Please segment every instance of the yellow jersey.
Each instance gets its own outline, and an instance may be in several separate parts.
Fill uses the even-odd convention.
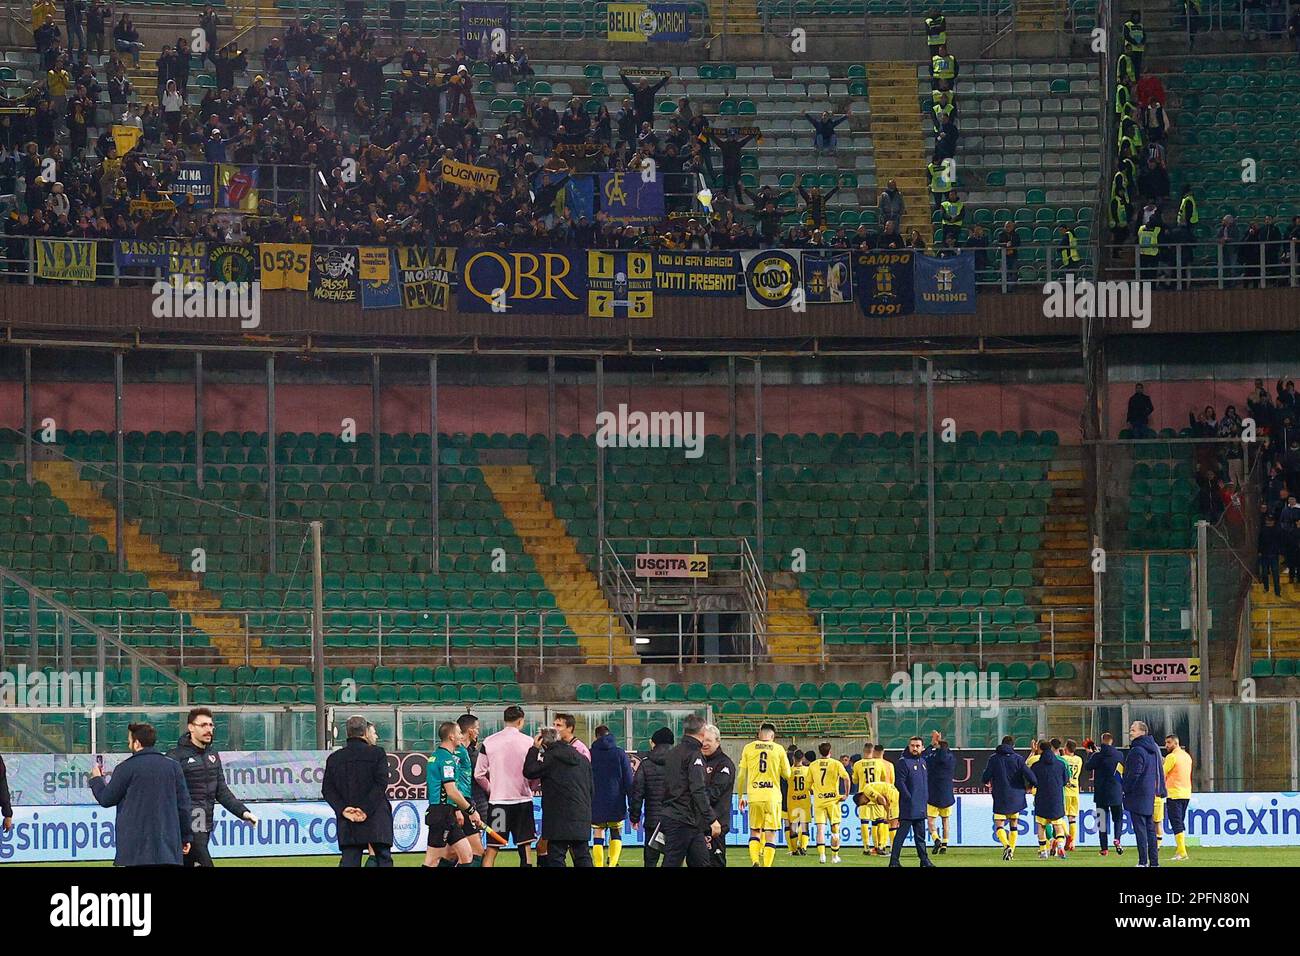
[[[840,781],[851,782],[848,772],[840,761],[830,756],[814,761],[809,768],[809,773],[814,802],[818,803],[823,802],[839,801],[841,797]]]
[[[785,749],[774,741],[755,740],[744,746],[738,765],[738,788],[751,801],[775,802],[779,808],[781,799],[780,782],[791,778],[791,769]]]
[[[1068,772],[1065,788],[1066,793],[1072,791],[1077,794],[1079,790],[1081,776],[1083,768],[1083,759],[1077,755],[1062,753],[1059,757],[1066,763]]]
[[[788,789],[788,805],[793,806],[807,803],[810,797],[809,782],[809,769],[806,765],[805,766],[791,767]]]
[[[1163,765],[1166,787],[1169,799],[1188,799],[1192,796],[1191,777],[1193,763],[1192,759],[1187,751],[1180,747],[1164,757]]]

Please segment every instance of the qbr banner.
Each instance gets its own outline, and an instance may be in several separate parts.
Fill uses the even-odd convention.
[[[690,36],[688,5],[681,4],[610,3],[607,6],[607,40],[611,42],[686,42]]]
[[[707,578],[709,574],[709,555],[705,554],[675,555],[669,554],[637,553],[635,557],[635,573],[636,577],[659,578]]]
[[[442,180],[470,190],[494,192],[498,190],[499,174],[495,169],[463,163],[445,158],[439,166]]]
[[[585,253],[579,251],[564,253],[497,250],[480,250],[461,253],[465,256],[461,272],[457,304],[461,311],[476,313],[506,313],[583,314],[588,308],[587,258]]]
[[[1136,683],[1200,683],[1200,658],[1188,659],[1141,659],[1131,661],[1131,679]]]

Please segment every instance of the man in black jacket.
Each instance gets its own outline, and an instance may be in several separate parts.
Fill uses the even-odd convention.
[[[732,813],[732,800],[736,777],[736,768],[734,762],[721,748],[719,730],[714,724],[707,724],[704,729],[704,738],[701,749],[705,759],[706,784],[714,818],[719,822],[721,833],[716,837],[710,837],[709,844],[713,867],[725,867],[727,849],[726,840]]]
[[[1143,438],[1149,427],[1149,422],[1154,410],[1152,401],[1145,391],[1142,383],[1136,383],[1134,394],[1129,398],[1126,414],[1126,420],[1132,432],[1134,438]]]
[[[661,821],[665,780],[665,762],[673,747],[675,736],[668,727],[660,727],[651,737],[652,751],[641,759],[634,775],[632,788],[629,794],[630,818],[634,829],[641,825],[642,811],[644,807],[644,824],[642,830],[644,842],[644,866],[657,867],[662,856],[662,851],[651,845],[650,841]]]
[[[3,759],[0,757],[0,826],[6,834],[11,832],[13,827],[13,812],[10,793],[7,781],[7,775]]]
[[[665,786],[662,828],[665,840],[664,863],[665,868],[679,868],[684,860],[689,867],[711,867],[712,861],[706,836],[716,839],[721,836],[721,825],[714,814],[708,791],[702,748],[705,723],[702,717],[692,714],[683,723],[684,739],[670,753],[665,762]]]
[[[368,845],[379,866],[392,866],[391,849],[393,834],[391,807],[387,798],[388,767],[385,750],[366,741],[367,720],[361,716],[351,716],[346,721],[347,743],[328,757],[322,782],[322,796],[335,811],[342,867],[361,867],[363,851]]]
[[[167,755],[181,765],[191,800],[193,837],[190,851],[185,860],[187,866],[210,867],[214,865],[208,847],[212,827],[215,803],[219,802],[234,816],[256,825],[257,820],[245,804],[236,798],[226,784],[220,756],[213,745],[214,723],[212,711],[206,707],[196,707],[190,711],[187,720],[188,732]]]
[[[591,806],[593,782],[590,762],[570,743],[560,739],[553,729],[545,729],[537,736],[525,759],[523,773],[526,778],[540,780],[542,785],[542,839],[547,842],[546,867],[565,868],[566,855],[572,854],[574,868],[593,868],[589,845],[592,821]]]

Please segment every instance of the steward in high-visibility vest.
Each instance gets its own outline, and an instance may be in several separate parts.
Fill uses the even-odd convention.
[[[1116,64],[1116,79],[1118,83],[1131,85],[1135,83],[1137,78],[1132,58],[1126,53],[1122,53],[1118,58]]]
[[[946,18],[937,11],[933,11],[925,20],[928,46],[932,48],[945,45],[947,40],[946,29]]]
[[[1199,221],[1199,217],[1197,205],[1195,198],[1189,185],[1184,190],[1178,210],[1178,225],[1186,227],[1195,226]]]
[[[955,184],[949,177],[949,170],[952,168],[943,161],[932,161],[927,164],[926,170],[930,180],[929,188],[932,195],[932,200],[936,208],[940,207],[945,197],[953,188]]]
[[[958,199],[958,195],[955,190],[949,192],[949,198],[939,205],[942,212],[942,225],[946,236],[949,231],[956,235],[964,227],[965,204]]]
[[[1108,223],[1111,229],[1119,233],[1116,242],[1127,232],[1129,220],[1129,205],[1127,199],[1124,195],[1112,192],[1110,197],[1108,211]]]
[[[1147,225],[1139,228],[1137,234],[1137,242],[1140,254],[1144,257],[1144,262],[1154,263],[1160,252],[1160,236],[1162,227],[1158,225]]]
[[[1132,95],[1128,87],[1121,83],[1117,85],[1114,106],[1114,111],[1118,117],[1127,116],[1133,105],[1133,100]]]
[[[931,109],[933,126],[936,132],[942,127],[944,119],[953,115],[955,111],[955,106],[950,102],[945,99],[934,104]]]
[[[1077,240],[1069,226],[1062,224],[1059,228],[1061,235],[1058,244],[1058,263],[1062,270],[1070,270],[1080,262],[1080,257]]]
[[[1141,12],[1134,12],[1130,18],[1123,26],[1123,52],[1131,55],[1135,72],[1140,76],[1142,71],[1142,66],[1145,47],[1145,31],[1141,23]]]
[[[958,68],[956,57],[948,53],[946,45],[941,45],[936,54],[931,57],[932,71],[932,83],[936,85],[942,81],[953,82],[957,76]]]

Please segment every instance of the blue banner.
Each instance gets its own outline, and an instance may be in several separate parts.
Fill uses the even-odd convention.
[[[662,294],[677,296],[733,296],[741,293],[739,253],[733,252],[682,251],[655,251],[654,256],[654,268],[655,290]]]
[[[579,176],[568,180],[565,185],[565,192],[567,212],[575,222],[585,216],[589,221],[594,220],[595,213],[594,196],[595,179],[590,176]]]
[[[879,250],[857,254],[854,263],[856,293],[863,315],[869,318],[880,318],[911,315],[914,311],[912,250],[900,251]]]
[[[165,239],[154,239],[150,240],[128,239],[114,242],[114,255],[118,268],[145,268],[168,269],[170,265],[170,241]]]
[[[974,254],[965,250],[953,256],[937,258],[919,254],[914,256],[914,269],[913,286],[917,312],[925,314],[972,314],[976,312],[976,282]]]
[[[502,2],[461,2],[460,7],[460,43],[470,58],[490,61],[496,52],[508,52],[511,48],[511,13],[509,4]],[[498,28],[504,31],[502,35],[501,50],[494,49],[492,43],[492,32]]]
[[[690,39],[689,18],[689,7],[685,4],[657,4],[618,2],[607,3],[607,40],[611,42],[686,42]]]
[[[403,300],[399,269],[394,259],[394,249],[386,250],[389,257],[389,266],[387,278],[383,280],[360,279],[362,305],[363,309],[395,309],[403,307]]]
[[[193,196],[197,208],[213,208],[214,202],[215,175],[216,169],[213,163],[186,163],[181,165],[170,187],[173,200],[178,207],[183,205],[186,196]]]
[[[658,175],[648,180],[642,173],[607,172],[599,174],[598,184],[601,210],[610,221],[633,225],[645,225],[660,222],[665,214],[663,184]]]
[[[806,252],[801,253],[801,268],[806,302],[810,304],[823,304],[851,302],[853,298],[853,288],[851,279],[850,256],[849,252]]]
[[[587,311],[587,255],[584,250],[566,253],[532,251],[479,250],[462,252],[463,259],[458,296],[458,309],[473,313],[502,313],[581,314]]]

